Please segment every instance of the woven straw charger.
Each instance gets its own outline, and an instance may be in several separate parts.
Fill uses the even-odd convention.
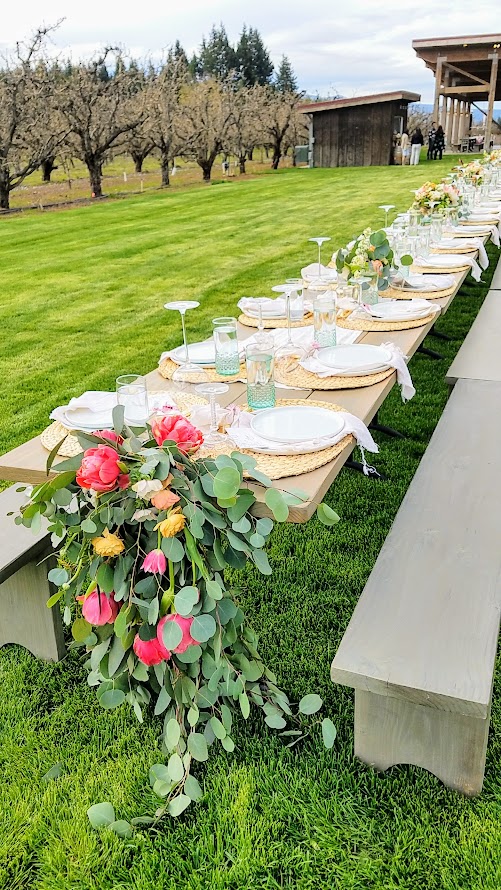
[[[461,264],[458,259],[458,265],[454,266],[445,266],[413,265],[411,270],[413,274],[440,274],[462,272],[470,269],[470,264]]]
[[[371,317],[355,317],[351,314],[344,318],[340,318],[338,313],[336,323],[338,327],[354,330],[369,332],[379,331],[384,332],[403,330],[423,326],[437,318],[439,313],[434,312],[422,318],[390,322],[392,321],[385,319],[378,320]]]
[[[280,328],[287,328],[287,318],[263,318],[263,328],[267,329]],[[291,321],[291,328],[299,328],[311,325],[312,324],[313,314],[312,312],[305,312],[303,319],[296,321]],[[243,313],[238,318],[239,323],[245,326],[255,328],[259,328],[259,319],[251,317]]]
[[[72,435],[71,431],[58,421],[55,421],[42,432],[40,439],[42,446],[49,451],[52,451],[55,446],[66,436],[57,452],[60,457],[72,457],[80,454],[83,450],[76,436]],[[189,417],[192,407],[206,404],[207,400],[199,396],[188,393],[177,393],[175,397],[179,411],[187,417]],[[164,394],[168,397],[168,392]]]
[[[391,376],[396,371],[393,367],[377,373],[358,376],[337,376],[321,377],[304,369],[298,364],[292,370],[287,370],[289,363],[288,358],[275,362],[275,381],[294,387],[316,390],[331,390],[356,388],[374,385]],[[308,401],[309,405],[313,403]]]
[[[200,375],[200,380],[195,382],[203,383],[207,381],[212,382],[221,382],[230,383],[245,379],[246,373],[245,364],[241,364],[238,371],[235,375],[225,376],[219,375],[214,368],[204,368],[205,373]],[[172,379],[173,374],[178,365],[167,356],[159,365],[158,369],[161,376],[168,380]]]
[[[386,298],[406,300],[412,299],[416,297],[428,300],[434,299],[438,299],[450,296],[455,293],[457,287],[457,283],[454,283],[454,285],[448,288],[433,291],[413,290],[400,290],[389,287],[380,293],[381,298]]]
[[[267,475],[273,480],[307,473],[327,464],[339,455],[348,446],[355,441],[353,434],[347,434],[336,444],[316,452],[305,454],[272,455],[253,451],[249,449],[239,449],[242,453],[247,454],[254,458],[258,469]],[[346,410],[341,407],[327,402],[299,399],[290,400],[285,399],[276,401],[276,406],[305,405],[323,408],[334,411]],[[227,449],[214,452],[204,451],[204,456],[215,456],[222,453],[231,453],[236,448],[229,445]]]

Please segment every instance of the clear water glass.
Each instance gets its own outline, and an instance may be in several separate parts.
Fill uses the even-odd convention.
[[[117,402],[124,407],[124,417],[125,423],[131,426],[145,426],[148,416],[148,404],[146,380],[144,376],[133,374],[119,376],[116,380],[116,384]]]
[[[237,336],[237,320],[233,317],[219,317],[212,320],[213,328],[213,336],[215,344],[215,366],[216,372],[222,376],[233,376],[239,372],[240,366],[238,337]]]
[[[435,243],[439,243],[442,239],[443,225],[443,218],[441,214],[433,214],[431,221],[431,241]]]
[[[331,291],[318,296],[313,304],[314,314],[314,337],[316,342],[322,347],[336,346],[336,313],[335,296]]]
[[[304,315],[303,284],[302,279],[290,278],[285,283],[290,290],[290,315],[292,321],[298,321],[303,319]]]
[[[275,403],[274,358],[274,352],[272,348],[265,348],[261,343],[247,346],[246,352],[247,396],[248,406],[253,409],[260,409],[274,407]]]

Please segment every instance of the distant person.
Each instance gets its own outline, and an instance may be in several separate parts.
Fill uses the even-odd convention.
[[[418,126],[414,132],[411,138],[411,144],[410,165],[417,165],[419,164],[421,148],[424,144],[424,138],[421,130]]]
[[[431,128],[428,132],[428,143],[427,160],[433,160],[434,156],[434,149],[436,130],[436,122],[432,122]]]
[[[435,161],[439,155],[439,160],[442,160],[442,155],[445,148],[445,135],[443,129],[441,125],[438,126],[435,136],[433,154]]]
[[[410,145],[410,138],[407,130],[404,130],[401,136],[402,163],[402,165],[407,165],[409,162],[411,150]]]
[[[222,163],[222,169],[223,175],[228,176],[229,172],[229,163],[227,159],[224,159]]]

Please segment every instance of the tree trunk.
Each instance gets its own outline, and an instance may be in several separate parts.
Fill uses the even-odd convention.
[[[144,160],[144,156],[141,154],[137,154],[133,153],[132,156],[134,162],[135,172],[139,174],[142,173],[142,168]]]
[[[275,170],[278,169],[279,164],[282,152],[281,151],[281,141],[276,141],[273,147],[273,152],[272,163],[271,167]]]
[[[253,156],[254,148],[252,148],[248,151],[247,155],[247,159],[250,161],[254,160],[253,159]]]
[[[292,166],[295,167],[297,166],[297,162],[295,148],[293,145],[292,150]]]
[[[211,182],[211,174],[214,161],[211,159],[206,160],[198,160],[197,162],[201,168],[203,173],[203,182]]]
[[[3,172],[0,167],[0,210],[8,210],[10,206],[9,199],[10,199],[9,180],[8,173],[4,170]]]
[[[246,165],[245,167],[246,161],[246,155],[244,154],[239,157],[239,170],[240,174],[245,174],[246,172]]]
[[[42,181],[48,183],[51,181],[51,173],[57,168],[54,163],[55,157],[53,156],[46,159],[41,165],[42,169]]]
[[[170,183],[169,170],[169,166],[170,160],[168,156],[162,153],[161,158],[161,188],[169,187]]]
[[[102,197],[102,163],[93,158],[86,161],[86,163],[88,170],[92,197],[99,198],[97,197]]]

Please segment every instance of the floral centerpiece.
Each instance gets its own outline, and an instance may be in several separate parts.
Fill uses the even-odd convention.
[[[356,279],[367,276],[371,277],[376,276],[378,290],[382,291],[389,287],[389,279],[394,258],[385,230],[374,231],[370,228],[366,228],[352,243],[337,251],[335,258],[336,268],[339,273]]]
[[[421,187],[414,192],[415,197],[411,209],[421,211],[423,214],[428,215],[434,212],[440,212],[451,207],[455,207],[459,204],[460,198],[459,191],[453,183],[443,182],[436,183],[429,181],[424,183]]]
[[[212,745],[220,744],[228,753],[234,751],[233,710],[248,718],[252,705],[262,710],[267,726],[283,731],[292,712],[287,697],[259,654],[258,641],[224,576],[224,568],[242,569],[250,560],[263,575],[272,574],[265,547],[275,522],[269,518],[257,518],[250,512],[256,501],[255,486],[265,489],[264,500],[278,523],[288,519],[289,505],[306,499],[307,495],[282,493],[258,470],[254,458],[237,452],[212,459],[197,459],[196,453],[203,440],[201,432],[179,413],[154,417],[144,433],[124,427],[122,407],[114,408],[114,430],[76,434],[84,453],[56,465],[57,476],[35,488],[16,523],[36,527],[45,516],[56,544],[58,566],[48,573],[57,590],[47,603],[51,608],[62,600],[65,622],[70,625],[75,647],[83,651],[89,682],[103,708],[112,709],[128,704],[140,722],[146,709],[163,720],[162,749],[168,760],[153,766],[149,775],[154,792],[164,801],[155,818],[165,813],[176,816],[203,794],[191,771],[192,761],[206,761]],[[135,822],[116,821],[110,802],[89,808],[92,825],[105,825],[128,837]],[[308,695],[299,704],[300,714],[314,714],[323,705],[318,695]],[[323,503],[316,508],[320,521],[332,526],[339,518]],[[334,744],[335,730],[329,718],[323,718],[322,733],[327,748]],[[303,718],[298,716],[296,729],[285,731],[287,744],[303,734]],[[52,464],[60,442],[49,457],[48,470]],[[147,824],[155,819],[146,816],[135,823]]]
[[[495,149],[490,152],[484,152],[482,160],[482,164],[489,164],[495,166],[501,166],[501,149]]]
[[[478,160],[474,160],[466,164],[461,164],[456,167],[456,170],[460,178],[476,186],[481,185],[485,177],[486,169],[485,164]]]

